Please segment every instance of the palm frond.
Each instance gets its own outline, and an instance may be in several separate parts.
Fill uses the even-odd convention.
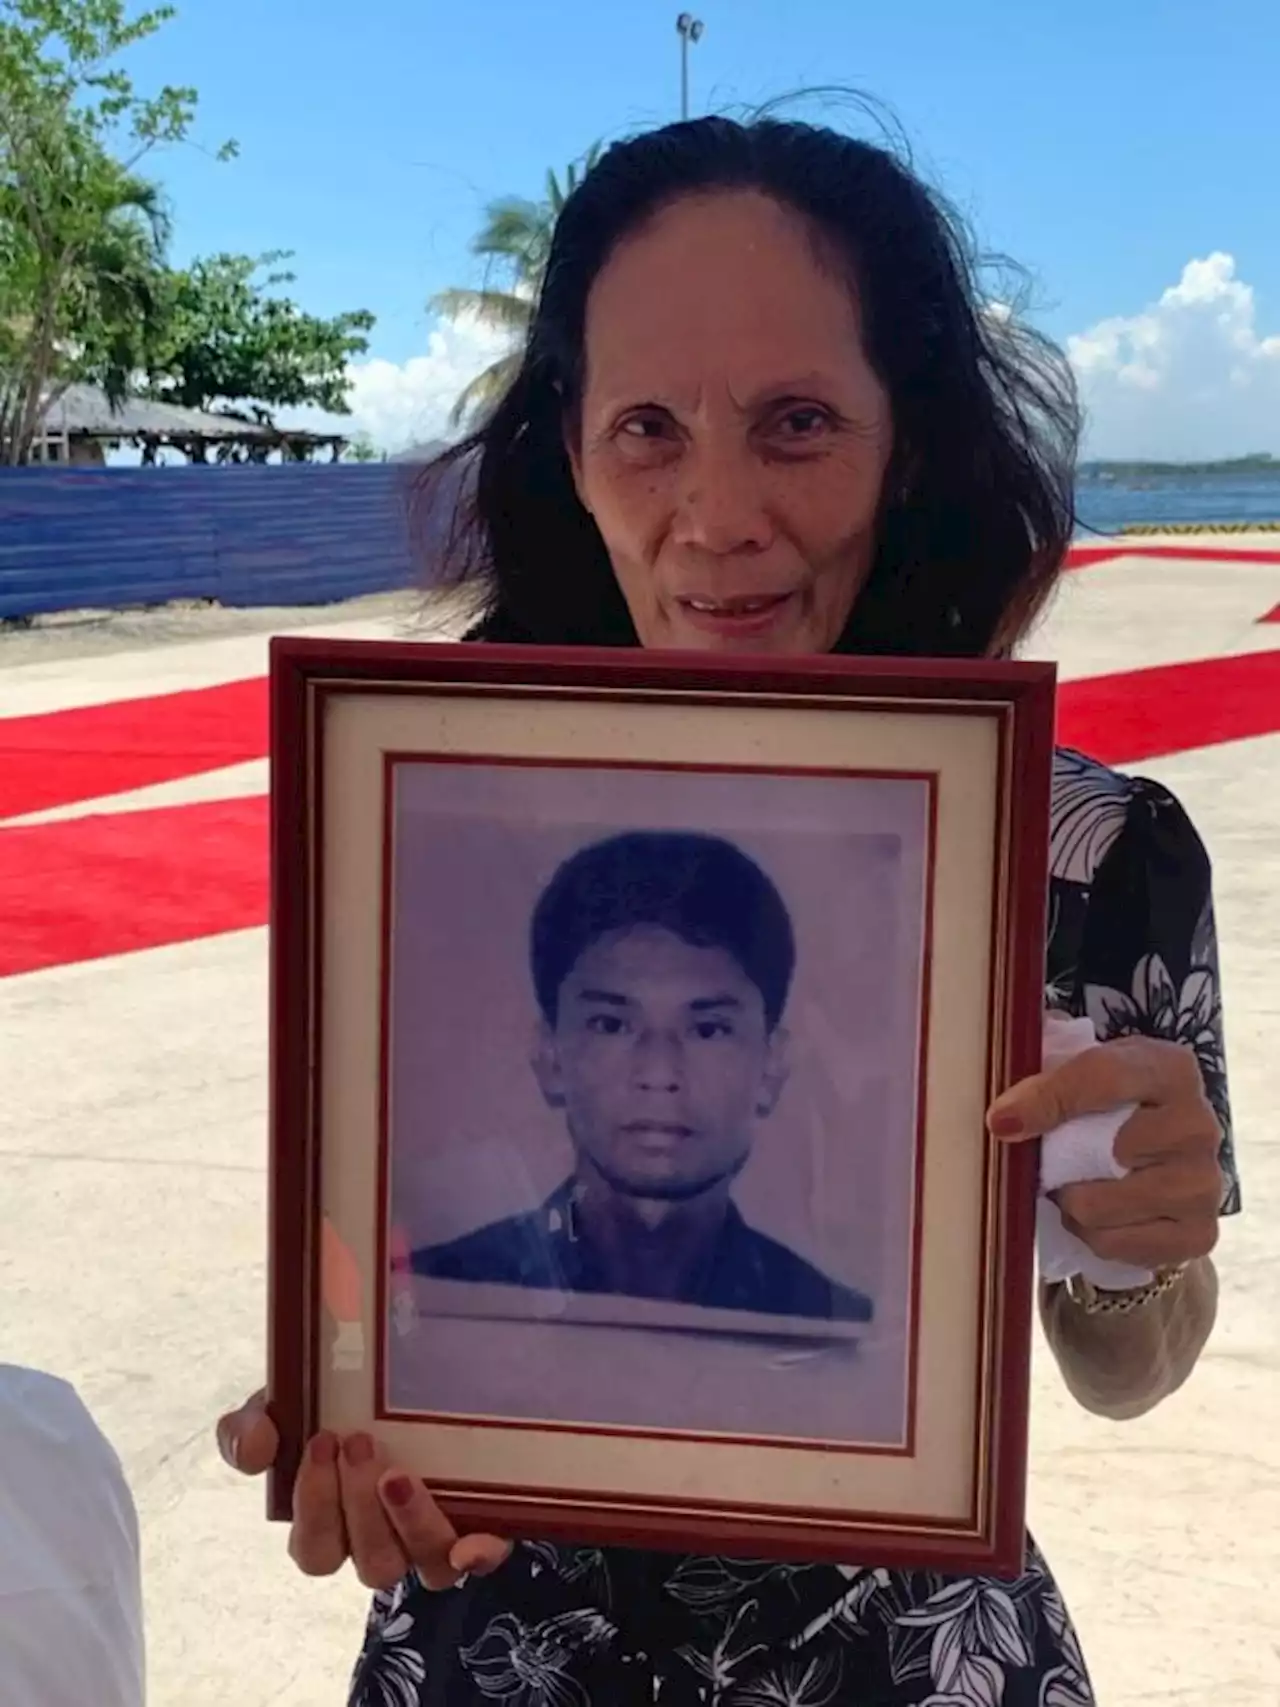
[[[472,253],[509,269],[517,286],[534,294],[546,264],[550,245],[552,222],[545,205],[513,200],[492,204],[487,211],[486,223],[471,245]]]
[[[554,168],[549,170],[547,176],[547,203],[554,217],[558,218],[568,198],[579,186],[598,161],[604,146],[597,140],[579,160],[570,162],[565,171],[563,187]]]
[[[533,304],[529,298],[509,292],[456,288],[441,291],[429,300],[430,311],[449,319],[471,316],[485,326],[519,335],[526,333],[532,316]]]
[[[471,315],[484,325],[510,332],[522,342],[527,335],[550,254],[555,226],[565,202],[600,158],[602,144],[596,141],[579,161],[569,163],[562,183],[555,169],[547,171],[544,200],[537,202],[512,196],[491,202],[485,210],[485,222],[471,245],[472,253],[508,265],[515,287],[507,291],[487,289],[447,289],[431,297],[429,310],[449,318]],[[518,349],[496,361],[462,390],[450,415],[454,425],[483,413],[499,401],[519,369],[520,353]]]
[[[520,367],[520,351],[515,351],[499,359],[479,374],[465,386],[453,405],[450,415],[451,424],[458,426],[469,418],[476,419],[498,404],[512,383]]]
[[[171,217],[164,193],[159,185],[133,175],[122,175],[113,197],[115,215],[138,216],[157,245],[163,245],[171,234]]]
[[[479,255],[523,255],[531,244],[539,240],[546,224],[546,210],[543,205],[526,200],[513,198],[490,204],[486,211],[485,223],[471,244],[472,252]]]

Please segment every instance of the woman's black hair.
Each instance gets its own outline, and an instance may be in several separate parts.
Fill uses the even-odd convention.
[[[746,122],[711,116],[654,130],[612,145],[565,200],[522,358],[510,388],[476,431],[420,476],[419,499],[466,489],[431,584],[475,584],[484,602],[473,638],[548,644],[635,645],[635,634],[598,530],[576,494],[562,434],[582,395],[586,305],[593,282],[619,241],[680,197],[726,190],[758,190],[807,219],[825,252],[839,255],[857,289],[866,352],[890,398],[895,444],[882,495],[873,567],[835,650],[844,652],[976,657],[1003,653],[1024,632],[1052,587],[1071,537],[1079,410],[1069,367],[1057,351],[1001,305],[982,301],[976,261],[957,217],[893,152],[832,129],[767,117]]]

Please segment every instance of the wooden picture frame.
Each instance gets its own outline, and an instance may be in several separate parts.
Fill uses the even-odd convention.
[[[281,638],[272,645],[270,1401],[282,1442],[267,1496],[270,1517],[285,1520],[305,1440],[319,1428],[370,1430],[399,1465],[421,1473],[457,1524],[518,1537],[1014,1575],[1023,1563],[1037,1149],[992,1142],[983,1115],[996,1093],[1040,1066],[1055,672],[1049,664],[739,657]],[[670,922],[696,889],[710,925]],[[688,893],[664,875],[692,848]]]

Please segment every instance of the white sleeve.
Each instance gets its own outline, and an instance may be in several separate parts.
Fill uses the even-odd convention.
[[[35,1371],[0,1364],[0,1707],[142,1707],[146,1693],[138,1524],[135,1506],[117,1456],[70,1384]]]

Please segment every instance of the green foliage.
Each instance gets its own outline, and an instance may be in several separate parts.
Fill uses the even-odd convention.
[[[384,454],[367,434],[360,433],[348,444],[342,460],[359,463],[371,463],[385,460]]]
[[[527,333],[548,260],[554,228],[565,201],[600,157],[601,145],[596,142],[580,160],[569,164],[562,184],[554,169],[547,172],[545,196],[539,201],[510,197],[491,202],[485,210],[485,222],[471,245],[471,252],[505,274],[505,288],[448,289],[430,298],[429,310],[451,319],[469,315],[486,326],[510,333],[513,348],[467,384],[453,405],[450,418],[454,424],[483,415],[502,398],[519,368],[520,348]]]
[[[194,120],[198,96],[192,88],[167,85],[151,97],[138,94],[118,55],[156,32],[174,13],[167,5],[131,14],[124,0],[0,0],[0,461],[26,461],[45,408],[74,379],[94,379],[118,397],[156,328],[159,267],[168,228],[159,194],[135,169],[153,148],[186,140]],[[219,157],[234,154],[234,144],[224,144]]]
[[[103,175],[103,198],[85,235],[75,265],[68,270],[57,313],[69,335],[59,363],[69,376],[99,384],[114,403],[124,400],[149,341],[158,329],[160,312],[159,271],[168,234],[168,216],[155,185],[120,171]]]
[[[242,401],[260,406],[261,413],[285,406],[314,405],[333,413],[348,413],[348,362],[367,351],[374,315],[362,309],[326,319],[303,312],[290,298],[272,293],[294,279],[277,265],[290,257],[282,251],[258,257],[221,254],[166,274],[161,287],[160,330],[152,341],[148,362],[147,394],[159,400],[198,409]]]

